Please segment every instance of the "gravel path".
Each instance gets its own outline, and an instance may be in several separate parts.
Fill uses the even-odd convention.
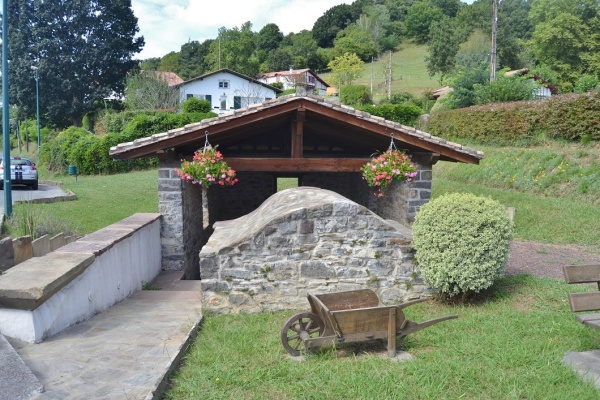
[[[533,275],[553,278],[558,279],[564,279],[562,271],[562,266],[566,265],[583,264],[600,264],[600,253],[597,248],[575,245],[557,245],[537,242],[513,240],[510,246],[510,251],[509,260],[506,269],[506,274],[510,275],[524,273],[528,273]]]

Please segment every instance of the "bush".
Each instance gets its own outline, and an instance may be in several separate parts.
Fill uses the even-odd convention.
[[[386,104],[384,105],[376,106],[368,105],[360,107],[360,109],[376,116],[379,116],[391,121],[397,122],[404,125],[413,126],[415,125],[419,117],[423,112],[423,110],[417,106],[412,104]]]
[[[184,113],[207,113],[211,111],[211,102],[207,100],[202,100],[194,97],[190,97],[181,104]]]
[[[351,106],[356,107],[368,104],[372,104],[372,99],[371,94],[368,87],[361,85],[349,85],[345,86],[342,86],[340,90],[340,103]]]
[[[512,223],[504,207],[496,201],[466,193],[452,193],[437,198],[424,205],[417,214],[413,226],[413,242],[416,253],[415,257],[423,278],[431,287],[448,296],[478,292],[489,287],[503,275],[509,252],[509,243],[512,238]]]
[[[582,93],[590,91],[596,89],[600,89],[600,80],[596,76],[590,75],[583,75],[575,82],[574,89],[574,93]]]
[[[474,91],[476,104],[482,105],[492,103],[529,100],[533,99],[533,93],[538,85],[534,82],[530,81],[527,77],[520,77],[506,76],[502,73],[492,82],[487,82],[483,84],[474,84]]]

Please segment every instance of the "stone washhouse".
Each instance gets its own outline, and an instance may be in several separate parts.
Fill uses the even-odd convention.
[[[120,144],[110,149],[113,159],[120,160],[147,157],[158,157],[159,211],[162,215],[161,245],[163,270],[182,270],[184,279],[203,279],[204,301],[213,308],[229,311],[275,309],[306,303],[306,290],[330,291],[367,285],[380,287],[380,296],[391,301],[399,297],[407,297],[418,288],[425,290],[411,262],[410,226],[419,208],[431,198],[432,167],[438,160],[478,164],[483,157],[482,152],[320,97],[291,94],[146,138]],[[406,151],[417,165],[418,173],[412,182],[392,185],[383,197],[376,197],[363,179],[360,169],[375,153],[387,151],[392,140],[397,148]],[[239,182],[232,187],[210,187],[204,193],[199,186],[183,182],[176,173],[182,159],[191,160],[194,152],[203,148],[206,140],[221,151],[226,162],[236,171]],[[299,190],[270,199],[278,191],[276,179],[281,177],[297,178]],[[270,236],[278,245],[265,245],[258,257],[249,239]],[[360,229],[377,229],[367,238],[360,236]],[[315,219],[316,210],[331,210],[330,214]],[[332,254],[348,263],[347,268],[334,261]],[[252,263],[244,261],[244,250],[253,257]],[[359,261],[357,254],[367,255],[372,259]],[[302,240],[316,240],[321,244],[303,244]],[[338,230],[334,239],[329,235],[328,229]],[[323,260],[307,259],[308,253]],[[384,289],[402,288],[384,294]],[[335,219],[336,211],[345,223]],[[277,257],[282,263],[270,262]],[[236,233],[246,232],[243,238]]]

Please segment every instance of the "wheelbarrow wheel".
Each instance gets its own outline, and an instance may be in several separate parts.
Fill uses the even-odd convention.
[[[281,338],[283,346],[290,355],[295,356],[299,356],[306,351],[304,339],[320,337],[324,330],[324,324],[322,321],[316,314],[308,312],[304,312],[292,316],[284,324],[281,331]]]

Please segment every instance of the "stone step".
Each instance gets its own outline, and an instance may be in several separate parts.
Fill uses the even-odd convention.
[[[0,391],[2,398],[11,399],[29,399],[39,393],[43,392],[43,386],[36,376],[32,373],[12,346],[1,333],[0,335]]]
[[[160,288],[161,291],[201,291],[201,281],[197,280],[182,280],[183,275],[183,271],[163,271],[150,283],[149,287],[154,288]],[[145,290],[149,292],[153,290]]]

